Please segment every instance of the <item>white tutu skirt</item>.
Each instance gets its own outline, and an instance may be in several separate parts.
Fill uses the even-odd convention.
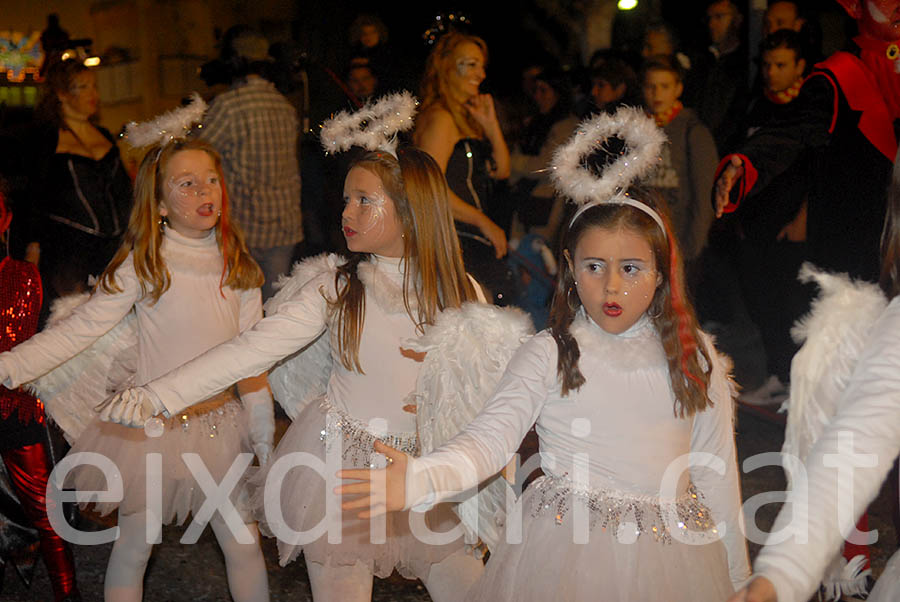
[[[92,452],[109,458],[118,470],[109,477],[121,479],[124,494],[121,501],[81,502],[82,508],[94,503],[94,509],[104,516],[117,508],[120,514],[125,515],[146,511],[148,502],[147,454],[161,454],[161,476],[149,484],[150,496],[161,495],[162,524],[183,523],[189,514],[198,512],[206,497],[181,454],[197,454],[216,483],[220,483],[239,454],[243,452],[252,453],[242,406],[229,391],[193,406],[168,419],[158,419],[157,430],[126,427],[118,424],[102,422],[98,419],[91,423],[74,444],[67,457],[80,452]],[[74,467],[66,476],[64,486],[81,491],[107,491],[110,486],[104,473],[94,465],[85,464]],[[242,494],[244,482],[243,478],[229,495],[234,504]],[[146,433],[155,434],[161,430],[160,436],[152,437]]]
[[[725,602],[734,592],[729,575],[725,548],[721,541],[692,545],[674,540],[660,541],[649,533],[643,533],[632,543],[621,543],[615,536],[616,528],[603,525],[602,517],[589,531],[587,543],[574,543],[571,511],[559,515],[556,508],[535,516],[532,509],[542,502],[537,480],[518,501],[523,518],[521,543],[508,543],[509,535],[492,553],[483,574],[470,590],[466,600],[490,602],[515,601],[609,602]]]
[[[307,406],[291,424],[266,467],[248,481],[251,506],[264,534],[277,537],[281,565],[285,566],[303,552],[306,560],[329,566],[352,565],[359,561],[372,566],[375,576],[385,578],[395,569],[406,578],[425,577],[432,564],[441,561],[464,546],[458,519],[448,504],[440,504],[427,513],[396,512],[370,521],[356,518],[357,511],[343,511],[340,507],[341,499],[332,489],[341,483],[334,474],[341,468],[361,468],[371,463],[371,437],[348,425],[354,420],[346,416],[343,431],[336,430],[334,410],[328,427],[329,405],[313,401]],[[386,443],[401,447],[398,439],[387,438]],[[308,467],[317,462],[324,463],[316,469]],[[333,446],[329,446],[326,435],[332,438]],[[270,502],[266,508],[266,488]]]

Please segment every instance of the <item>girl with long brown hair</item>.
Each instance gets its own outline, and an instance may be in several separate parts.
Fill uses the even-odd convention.
[[[502,601],[629,601],[719,601],[731,594],[750,572],[742,530],[741,505],[733,431],[733,393],[727,360],[716,353],[711,341],[698,327],[685,293],[681,259],[664,206],[653,195],[632,186],[625,188],[587,176],[577,142],[584,137],[589,147],[608,134],[604,115],[593,129],[588,122],[557,157],[568,154],[581,186],[566,189],[582,205],[564,234],[560,276],[552,305],[549,326],[518,348],[489,402],[459,435],[432,453],[415,459],[380,442],[375,447],[392,461],[384,471],[344,470],[339,476],[362,481],[340,487],[341,493],[361,496],[342,505],[346,509],[362,509],[363,516],[436,503],[470,489],[505,466],[534,422],[540,440],[542,476],[533,482],[508,515],[524,517],[523,526],[506,521],[507,539],[494,550],[483,577],[471,590],[467,600]],[[645,127],[646,117],[625,114],[615,121]],[[632,164],[643,153],[624,151],[611,154]],[[642,160],[652,165],[659,143]],[[556,174],[564,177],[564,161],[555,160]]]
[[[28,342],[0,355],[0,380],[9,387],[38,378],[65,363],[58,371],[95,373],[102,396],[116,377],[114,367],[125,368],[137,383],[147,382],[254,325],[262,316],[261,297],[262,272],[248,253],[239,229],[229,219],[228,204],[219,155],[209,144],[198,140],[178,140],[149,147],[139,169],[136,182],[136,197],[124,241],[89,298]],[[138,431],[77,413],[71,404],[48,397],[45,405],[73,443],[72,453],[87,452],[103,455],[115,464],[123,493],[121,500],[95,502],[95,509],[104,515],[117,509],[119,535],[113,547],[103,586],[106,601],[140,602],[143,592],[143,579],[159,524],[180,523],[203,507],[206,496],[183,457],[197,454],[216,483],[221,482],[237,458],[252,451],[264,464],[272,448],[274,429],[271,396],[264,376],[242,380],[237,387],[241,402],[232,390],[201,400],[169,420],[155,422],[152,429]],[[230,591],[235,601],[260,602],[268,600],[267,576],[255,522],[245,525],[249,543],[240,541],[219,513],[209,521],[225,557]],[[103,473],[92,466],[77,466],[68,473],[66,484],[82,492],[105,491],[109,486]],[[106,364],[93,359],[107,353],[131,357],[136,366],[118,357]],[[116,329],[135,333],[91,346]],[[150,470],[151,458],[161,458],[155,486]],[[88,400],[90,408],[103,398]]]
[[[246,376],[262,372],[281,360],[304,359],[321,341],[328,347],[324,363],[303,367],[298,382],[314,380],[331,369],[323,394],[288,413],[296,412],[269,465],[253,482],[260,488],[251,501],[278,540],[281,564],[291,563],[303,550],[315,601],[371,599],[373,576],[388,577],[395,568],[404,576],[421,578],[436,601],[457,600],[482,571],[482,562],[464,551],[461,536],[442,544],[426,543],[415,536],[407,513],[394,516],[380,527],[352,517],[341,522],[329,492],[337,468],[370,466],[374,461],[372,444],[378,433],[414,455],[419,445],[415,415],[410,411],[423,358],[407,349],[409,339],[418,339],[443,311],[477,299],[473,284],[464,270],[440,168],[428,154],[415,148],[401,148],[395,156],[385,151],[366,152],[350,168],[344,186],[343,232],[349,251],[348,257],[323,256],[300,263],[266,308],[267,316],[252,330],[134,392],[160,411],[171,413]],[[459,522],[445,505],[425,516],[430,528],[441,533],[455,527]],[[340,462],[323,474],[310,467],[291,464],[297,456],[327,463],[336,448]],[[338,523],[342,538],[334,543],[331,529]]]

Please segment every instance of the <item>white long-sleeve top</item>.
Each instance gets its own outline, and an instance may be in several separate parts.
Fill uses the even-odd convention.
[[[772,529],[769,540],[791,524],[800,529],[800,537],[791,537],[783,542],[764,546],[754,564],[756,573],[766,577],[774,584],[779,602],[807,601],[818,586],[822,576],[858,517],[875,497],[900,450],[900,298],[894,298],[876,322],[847,387],[838,405],[840,409],[811,450],[805,462],[807,486],[804,490],[797,478]],[[845,511],[837,510],[842,503]]]
[[[681,473],[670,499],[686,490],[689,478],[703,494],[715,520],[724,523],[730,574],[735,585],[743,582],[749,574],[749,564],[742,529],[741,506],[732,423],[733,407],[726,371],[710,343],[707,348],[713,358],[711,393],[717,403],[692,418],[680,419],[674,415],[674,395],[670,386],[666,356],[657,332],[646,316],[620,336],[607,333],[582,313],[570,328],[580,347],[579,367],[587,382],[564,397],[557,374],[557,345],[548,331],[541,332],[521,346],[513,357],[491,400],[463,432],[429,455],[410,460],[407,476],[407,502],[409,506],[427,505],[466,490],[505,467],[534,421],[540,442],[541,465],[545,473],[556,476],[584,474],[585,468],[590,486],[632,494],[660,497],[663,474],[674,460],[690,452],[706,452],[721,459],[721,474],[705,468],[691,468],[690,474]]]
[[[415,432],[415,416],[403,410],[404,400],[414,389],[420,363],[401,353],[402,342],[417,335],[416,327],[402,303],[403,267],[399,259],[376,256],[359,267],[366,290],[364,327],[359,346],[359,360],[364,373],[348,370],[342,365],[336,350],[332,349],[334,365],[327,387],[328,400],[356,418],[365,421],[375,418],[385,419],[388,432]],[[312,342],[329,327],[328,299],[336,299],[335,272],[330,268],[312,278],[289,300],[281,304],[277,312],[266,317],[250,330],[147,385],[171,412],[219,392],[238,380],[262,373],[274,364]]]
[[[261,294],[259,289],[235,290],[220,286],[223,264],[214,231],[202,239],[187,238],[167,227],[160,249],[171,277],[170,287],[156,303],[144,296],[134,268],[133,256],[129,255],[114,275],[122,292],[106,293],[99,289],[67,317],[8,352],[0,354],[0,367],[9,376],[2,384],[15,387],[39,377],[84,350],[118,323],[131,311],[135,310],[138,329],[138,356],[136,384],[145,383],[253,326],[262,316]]]

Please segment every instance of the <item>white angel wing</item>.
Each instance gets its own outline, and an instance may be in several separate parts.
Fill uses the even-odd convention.
[[[276,364],[269,373],[268,378],[274,397],[293,421],[308,403],[324,394],[332,369],[331,346],[327,331],[312,343]],[[283,276],[274,286],[279,290],[264,306],[266,315],[275,314],[281,306],[295,295],[311,280],[324,272],[334,273],[336,266],[344,260],[335,254],[324,254],[296,263],[290,276]]]
[[[820,296],[813,302],[810,313],[803,317],[792,329],[793,339],[804,344],[792,360],[790,395],[784,406],[788,411],[785,440],[782,452],[786,468],[796,462],[803,462],[816,441],[838,410],[838,403],[856,365],[857,360],[874,323],[888,302],[876,284],[852,280],[846,274],[831,274],[821,271],[806,262],[801,269],[799,279],[808,282],[816,282],[821,290]]]
[[[135,313],[131,311],[115,326],[82,352],[42,376],[27,384],[28,389],[42,401],[48,414],[61,428],[70,443],[76,440],[92,420],[97,416],[94,407],[113,393],[132,385],[137,369],[137,329]],[[48,326],[63,319],[89,298],[88,292],[57,299],[53,304]]]
[[[459,309],[444,310],[422,337],[408,341],[407,346],[415,351],[427,352],[418,378],[416,392],[418,433],[423,454],[432,451],[461,431],[478,413],[493,393],[510,359],[525,337],[533,332],[530,317],[520,310],[477,303],[466,303]],[[473,501],[455,505],[455,509],[471,539],[476,533],[492,551],[500,540],[503,531],[508,483],[499,473],[482,485]]]

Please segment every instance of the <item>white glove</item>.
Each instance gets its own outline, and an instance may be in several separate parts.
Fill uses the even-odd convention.
[[[261,466],[266,464],[273,449],[275,428],[273,402],[271,393],[267,383],[253,391],[240,390],[241,399],[245,409],[245,413],[248,425],[249,435],[252,448]]]
[[[155,396],[151,391],[144,387],[132,387],[114,394],[95,407],[101,421],[118,423],[126,426],[138,428],[143,427],[146,421],[159,414],[165,412],[165,407]]]

